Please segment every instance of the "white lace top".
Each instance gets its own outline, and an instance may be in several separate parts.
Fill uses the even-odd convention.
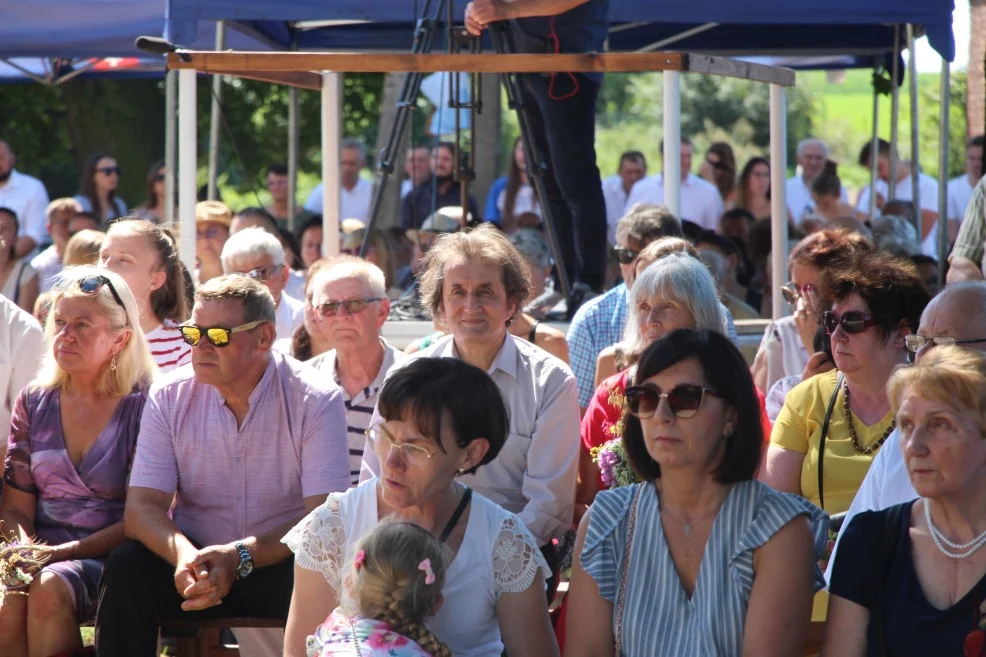
[[[516,516],[474,492],[468,515],[468,522],[461,546],[446,575],[443,604],[439,613],[426,624],[457,657],[500,657],[504,649],[495,612],[495,605],[501,593],[526,591],[532,584],[539,567],[546,580],[551,574],[532,536]],[[379,522],[375,478],[345,492],[330,494],[327,500],[288,532],[282,541],[294,552],[296,565],[304,569],[319,572],[342,597],[341,577],[352,558],[352,545]]]

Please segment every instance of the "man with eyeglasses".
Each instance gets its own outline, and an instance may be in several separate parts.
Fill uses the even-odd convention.
[[[390,310],[384,274],[376,265],[353,256],[342,256],[317,272],[311,282],[312,303],[315,319],[331,345],[331,350],[312,359],[309,364],[342,388],[346,409],[351,484],[357,486],[366,439],[365,432],[370,423],[380,389],[390,368],[404,358],[404,353],[390,345],[379,334]]]
[[[906,347],[918,360],[936,346],[953,345],[986,352],[986,281],[958,283],[948,286],[930,301],[923,313],[917,333],[905,337]],[[918,498],[909,477],[906,462],[899,446],[899,428],[893,431],[877,453],[843,521],[839,534],[839,538],[854,516],[865,511],[880,510]],[[837,540],[825,577],[830,577],[838,544]]]
[[[283,248],[278,239],[259,227],[250,227],[233,234],[224,245],[221,257],[224,274],[241,274],[265,284],[273,296],[276,308],[276,339],[281,340],[292,337],[295,331],[304,321],[304,303],[284,293],[290,277],[290,269],[287,267]]]
[[[290,550],[280,542],[288,529],[325,500],[329,493],[348,489],[350,483],[342,392],[336,385],[300,362],[271,350],[274,339],[274,300],[267,287],[245,276],[221,276],[199,286],[190,320],[179,327],[183,338],[192,348],[192,362],[151,387],[144,410],[126,500],[124,531],[130,538],[111,553],[100,581],[96,639],[99,654],[108,657],[157,654],[158,626],[176,620],[207,620],[234,616],[286,620],[293,588],[293,561]]]

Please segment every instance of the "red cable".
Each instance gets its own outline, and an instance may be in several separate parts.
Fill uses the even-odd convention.
[[[549,99],[557,101],[563,101],[571,98],[578,94],[580,87],[579,82],[575,75],[570,72],[565,73],[571,80],[574,88],[567,94],[560,96],[555,95],[554,89],[557,73],[550,74],[550,79],[548,93]],[[554,44],[554,54],[560,54],[561,50],[561,45],[560,40],[555,30],[555,18],[553,15],[550,20],[550,30],[547,38]]]

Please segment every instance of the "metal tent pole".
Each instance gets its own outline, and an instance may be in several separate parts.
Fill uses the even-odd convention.
[[[771,255],[772,276],[771,280],[772,300],[772,318],[776,320],[785,315],[787,307],[782,294],[782,287],[786,278],[787,265],[788,229],[785,193],[786,163],[786,90],[782,85],[770,84],[770,161],[771,179]]]
[[[322,256],[326,257],[338,255],[339,251],[340,201],[340,178],[339,159],[341,136],[342,98],[342,75],[336,72],[323,71],[321,93],[321,129],[323,204],[323,239]]]
[[[907,43],[909,51],[908,71],[911,112],[911,178],[913,194],[912,201],[914,209],[914,216],[919,242],[923,240],[919,182],[919,124],[916,58],[913,25],[907,24]],[[892,177],[896,172],[892,172]]]
[[[292,85],[289,89],[288,124],[288,160],[287,164],[288,174],[288,193],[287,208],[288,212],[287,223],[289,231],[294,232],[297,210],[297,189],[298,155],[300,134],[299,129],[299,89]]]
[[[178,71],[174,70],[169,70],[166,75],[165,84],[166,107],[165,116],[165,180],[164,223],[169,225],[176,220],[176,212],[175,203],[176,195],[177,133],[176,135],[177,119]]]
[[[222,75],[214,75],[212,82],[212,92],[210,119],[210,129],[208,163],[208,199],[214,201],[217,197],[217,175],[219,152],[220,126],[220,104],[222,92]],[[225,21],[218,21],[216,25],[216,51],[222,51],[225,47]]]
[[[949,62],[943,58],[941,65],[940,81],[939,160],[938,191],[938,233],[937,238],[938,282],[940,287],[945,287],[945,263],[948,255],[949,237],[947,192],[950,139],[949,129],[950,107],[950,69]]]
[[[195,208],[197,197],[197,107],[196,70],[183,69],[178,72],[178,160],[179,192],[180,258],[189,272],[194,272],[196,265],[195,247],[196,243]]]
[[[890,174],[888,182],[888,196],[887,201],[893,200],[895,196],[896,182],[896,174],[898,162],[899,130],[899,86],[900,36],[899,25],[894,25],[894,42],[892,66],[890,136],[891,151],[889,161],[889,168]]]
[[[879,92],[874,86],[873,95],[873,128],[870,155],[870,195],[869,200],[868,215],[871,219],[876,216],[877,206],[877,198],[876,186],[877,176],[879,139],[878,135],[879,119]],[[890,177],[895,178],[892,174]]]
[[[680,165],[681,159],[680,73],[676,71],[666,71],[662,74],[664,87],[663,103],[664,107],[663,119],[664,143],[663,153],[664,197],[665,203],[671,213],[680,218],[682,173]]]

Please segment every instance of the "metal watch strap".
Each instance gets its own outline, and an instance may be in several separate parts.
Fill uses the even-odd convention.
[[[253,560],[245,544],[241,542],[236,542],[234,545],[238,553],[240,561],[236,571],[236,578],[241,579],[247,576],[252,572]],[[241,575],[241,571],[243,570],[243,565],[249,563],[250,567],[246,575]]]

